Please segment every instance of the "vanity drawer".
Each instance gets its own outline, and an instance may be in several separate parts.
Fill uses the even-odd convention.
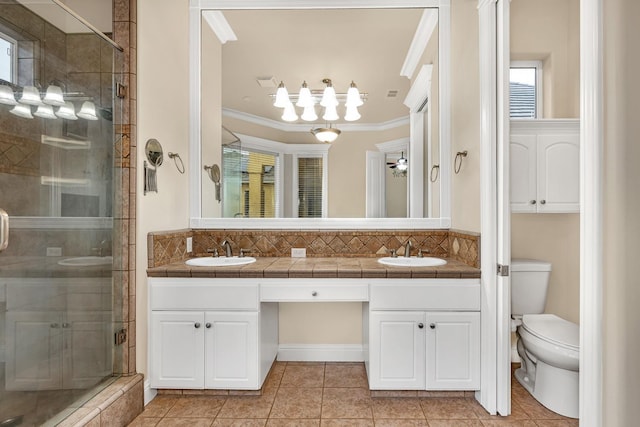
[[[208,279],[177,279],[149,278],[150,290],[150,310],[259,310],[258,284],[244,283],[222,283]]]
[[[450,310],[463,311],[480,311],[480,285],[478,280],[467,281],[463,279],[451,281],[433,281],[424,283],[396,284],[371,284],[370,310],[435,310],[446,311]]]
[[[335,284],[327,283],[321,280],[313,279],[318,281],[318,283],[266,283],[261,284],[261,301],[272,302],[309,302],[320,301],[324,302],[331,301],[337,302],[354,301],[368,301],[368,285],[365,283],[351,283]]]

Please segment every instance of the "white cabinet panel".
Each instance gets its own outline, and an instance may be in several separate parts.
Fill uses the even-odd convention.
[[[580,147],[579,120],[527,120],[511,121],[510,160],[510,195],[512,212],[553,213],[579,212],[579,165]]]
[[[205,388],[225,388],[229,389],[242,388],[259,388],[258,383],[258,312],[243,313],[221,312],[208,312],[205,316],[206,331],[205,348]]]
[[[75,389],[91,387],[112,373],[113,369],[112,362],[112,353],[113,349],[112,342],[113,337],[112,333],[111,312],[105,312],[91,313],[87,312],[69,312],[62,323],[63,337],[63,388],[70,388]]]
[[[426,313],[427,337],[426,364],[427,368],[426,386],[427,390],[447,390],[478,389],[480,385],[480,313],[464,313],[451,312],[447,313]]]
[[[370,335],[369,385],[371,389],[425,389],[425,351],[424,312],[379,312],[373,311],[370,315],[369,321]]]
[[[204,313],[184,311],[176,312],[162,312],[154,311],[151,315],[151,344],[150,353],[151,369],[150,379],[151,387],[158,388],[204,388]]]

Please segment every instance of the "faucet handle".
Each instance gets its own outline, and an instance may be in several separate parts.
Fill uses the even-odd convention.
[[[397,258],[397,250],[395,249],[390,249],[389,252],[391,257],[393,258]]]
[[[218,249],[216,248],[212,249],[207,249],[206,252],[212,254],[212,257],[219,257]]]
[[[239,253],[239,257],[244,257],[247,253],[251,253],[252,252],[248,249],[245,249],[241,248]]]

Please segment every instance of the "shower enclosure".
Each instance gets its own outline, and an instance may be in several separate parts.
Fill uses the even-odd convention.
[[[114,368],[122,359],[122,347],[118,341],[122,313],[113,308],[121,305],[122,284],[112,242],[119,240],[113,218],[120,197],[114,171],[117,117],[121,100],[115,95],[123,72],[122,54],[114,45],[53,2],[27,2],[0,0],[0,208],[8,213],[8,243],[0,255],[0,425],[54,425],[116,378]]]

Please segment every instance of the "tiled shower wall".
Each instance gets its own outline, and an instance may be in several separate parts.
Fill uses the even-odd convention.
[[[306,248],[308,257],[375,257],[386,256],[390,249],[396,249],[401,256],[404,252],[404,245],[410,239],[415,250],[421,248],[432,256],[453,258],[479,269],[479,234],[452,230],[322,230],[306,231],[294,230],[179,230],[168,232],[150,233],[148,239],[148,264],[150,268],[184,260],[190,256],[208,256],[207,250],[216,248],[223,253],[219,243],[226,239],[230,242],[236,253],[242,248],[259,257],[290,257],[291,248]],[[186,237],[193,237],[193,254],[188,254],[186,250]]]

